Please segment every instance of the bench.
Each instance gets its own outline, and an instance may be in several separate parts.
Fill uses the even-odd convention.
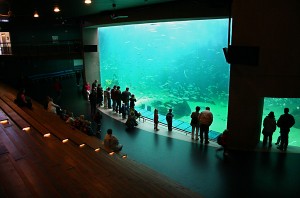
[[[96,151],[102,150],[109,154],[112,154],[112,150],[104,146],[103,141],[93,136],[89,136],[85,134],[79,130],[71,127],[67,124],[57,115],[52,113],[45,110],[42,105],[38,103],[33,100],[33,108],[32,110],[25,107],[21,108],[19,107],[13,102],[14,98],[13,94],[6,94],[1,96],[1,99],[10,106],[17,111],[19,115],[30,123],[31,126],[35,128],[39,131],[44,135],[49,133],[57,137],[61,141],[71,141],[79,146],[85,145]],[[127,155],[120,152],[116,153],[116,154],[122,157]]]

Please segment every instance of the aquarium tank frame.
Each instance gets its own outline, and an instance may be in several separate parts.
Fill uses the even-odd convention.
[[[104,88],[119,85],[122,91],[128,86],[131,92],[137,96],[136,110],[140,111],[145,118],[153,120],[153,111],[156,107],[160,112],[159,120],[162,124],[166,124],[165,116],[169,108],[173,109],[174,116],[173,127],[189,134],[191,130],[190,121],[190,113],[194,111],[196,106],[200,106],[203,111],[209,105],[214,115],[214,121],[211,127],[210,138],[213,139],[225,129],[227,124],[229,85],[229,65],[226,61],[223,52],[223,48],[228,45],[228,19],[212,19],[169,21],[165,22],[125,24],[119,25],[100,27],[98,29],[98,49],[100,60],[100,69],[101,83]]]

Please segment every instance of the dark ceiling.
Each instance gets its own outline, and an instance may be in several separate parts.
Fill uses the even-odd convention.
[[[104,13],[110,11],[137,7],[153,5],[153,4],[166,3],[175,0],[92,0],[92,3],[88,5],[84,3],[84,0],[0,0],[0,13],[3,18],[10,13],[7,12],[11,11],[11,17],[20,18],[32,18],[35,10],[38,11],[41,18],[45,17],[50,18],[48,17],[59,15],[65,18],[71,18],[78,17],[95,14],[99,14]],[[61,10],[58,14],[53,12],[54,4],[58,4]],[[113,4],[115,4],[115,8],[113,8]]]

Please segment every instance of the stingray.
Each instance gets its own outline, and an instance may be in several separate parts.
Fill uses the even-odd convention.
[[[187,102],[185,101],[183,101],[183,102],[175,104],[173,107],[173,110],[174,114],[177,118],[185,116],[189,116],[191,113],[191,109]]]

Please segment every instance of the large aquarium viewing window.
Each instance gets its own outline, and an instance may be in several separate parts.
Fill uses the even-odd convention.
[[[276,121],[279,119],[280,115],[284,114],[284,108],[289,108],[289,113],[294,116],[295,120],[295,125],[290,129],[289,138],[289,145],[292,146],[300,146],[300,98],[270,98],[266,97],[265,99],[264,97],[264,107],[263,112],[262,123],[263,125],[263,120],[272,110],[274,112]],[[279,131],[281,130],[277,127],[276,131],[273,134],[273,141],[272,139],[273,145],[276,143],[277,139],[280,134]],[[263,140],[263,136],[261,133],[260,139]],[[262,124],[261,129],[264,129]]]
[[[160,115],[159,120],[165,124],[165,117],[169,108],[173,108],[174,118],[173,126],[190,132],[190,116],[197,106],[201,106],[201,112],[207,106],[209,106],[214,116],[214,121],[210,128],[214,132],[222,132],[227,126],[228,101],[229,81],[229,66],[226,62],[222,49],[227,46],[228,38],[228,19],[213,19],[209,20],[202,20],[180,21],[153,23],[102,27],[98,29],[101,83],[104,88],[111,87],[118,84],[123,92],[129,86],[131,94],[135,94],[137,99],[136,108],[146,117],[153,118],[153,112],[156,107]]]

